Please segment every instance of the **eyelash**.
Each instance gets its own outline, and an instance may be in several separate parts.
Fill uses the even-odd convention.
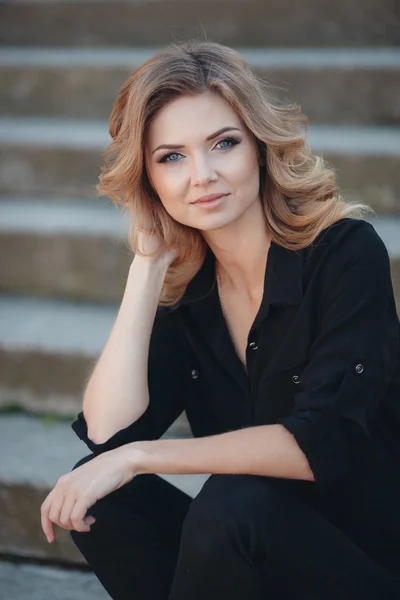
[[[217,145],[223,142],[227,141],[232,142],[232,145],[226,148],[221,149],[223,150],[227,150],[240,143],[240,141],[232,137],[228,137],[219,141]],[[165,160],[168,158],[172,155],[176,154],[178,155],[181,153],[175,152],[170,152],[162,157],[158,162],[161,163],[178,162],[177,160],[171,161]]]

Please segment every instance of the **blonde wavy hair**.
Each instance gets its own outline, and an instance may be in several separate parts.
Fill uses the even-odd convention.
[[[143,231],[155,232],[164,242],[166,249],[177,245],[181,252],[167,272],[159,300],[159,306],[172,306],[179,302],[189,282],[201,267],[207,250],[207,245],[199,230],[179,223],[168,214],[149,180],[146,168],[144,148],[147,125],[165,105],[181,95],[202,94],[206,89],[218,93],[234,109],[256,142],[262,165],[260,169],[260,197],[264,213],[266,226],[273,241],[289,249],[299,250],[311,244],[321,231],[344,217],[362,217],[364,212],[376,212],[367,204],[345,202],[338,192],[334,169],[321,157],[314,155],[306,143],[308,119],[296,103],[283,104],[272,97],[271,86],[255,74],[237,51],[220,43],[192,39],[183,42],[173,43],[154,55],[132,73],[121,87],[110,116],[109,129],[112,141],[103,154],[105,160],[96,190],[130,211],[130,225],[129,246],[134,254],[141,254],[138,245],[138,232]]]

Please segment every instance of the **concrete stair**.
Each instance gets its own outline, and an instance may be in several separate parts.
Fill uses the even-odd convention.
[[[123,295],[129,266],[132,260],[132,254],[127,241],[128,215],[111,203],[80,202],[66,199],[57,201],[29,198],[4,198],[0,199],[0,272],[1,292],[11,294],[35,295],[45,298],[106,304],[111,303],[119,304]],[[399,222],[400,217],[392,216],[367,217],[390,249],[395,288],[400,290],[400,284],[398,280],[400,248]],[[73,310],[80,310],[75,305]]]
[[[49,198],[53,196],[89,199],[96,197],[95,185],[102,162],[101,152],[111,140],[106,121],[60,118],[0,118],[0,195],[13,196],[32,194]],[[400,156],[400,126],[376,126],[322,125],[309,125],[308,142],[314,152],[318,153],[334,166],[338,173],[338,182],[348,199],[366,202],[379,212],[400,213],[400,182],[398,176],[398,167]]]
[[[88,269],[88,281],[81,277],[80,263],[73,264],[70,258],[79,242],[76,238],[76,231],[71,231],[69,237],[58,238],[55,232],[42,238],[43,232],[32,229],[31,236],[37,240],[31,246],[43,251],[47,259],[45,272],[50,275],[36,283],[35,296],[17,295],[22,291],[26,292],[28,284],[25,279],[25,273],[31,270],[40,272],[40,263],[35,255],[28,255],[27,261],[8,262],[7,253],[5,273],[14,265],[23,264],[23,268],[13,273],[14,279],[4,277],[3,285],[8,291],[0,296],[0,406],[17,406],[33,412],[48,412],[73,417],[80,409],[84,385],[108,337],[118,312],[119,301],[113,304],[106,301],[112,296],[121,299],[126,275],[121,271],[119,280],[110,276],[107,261],[89,264]],[[390,254],[392,277],[399,315],[400,312],[400,219],[370,217],[370,221],[384,241]],[[23,246],[24,232],[14,231],[15,238],[10,248]],[[69,286],[62,285],[57,279],[57,271],[66,275]],[[92,302],[80,302],[61,298],[75,295]],[[105,288],[109,288],[107,297],[99,293],[102,281]],[[94,248],[98,242],[94,236],[93,242]],[[186,422],[183,426],[188,431]]]
[[[236,47],[258,75],[268,81],[275,97],[297,101],[309,119],[309,145],[335,167],[345,198],[370,203],[378,215],[367,217],[388,247],[397,306],[400,315],[400,185],[398,175],[400,152],[400,32],[399,21],[400,7],[390,0],[370,0],[366,6],[352,0],[307,0],[297,5],[287,0],[194,0],[190,2],[154,0],[127,1],[93,0],[79,1],[16,0],[0,3],[0,75],[3,93],[0,103],[0,348],[0,452],[5,459],[0,462],[0,554],[21,561],[33,559],[68,566],[68,571],[49,567],[0,562],[0,596],[17,600],[50,598],[90,600],[107,596],[92,573],[77,571],[88,566],[64,530],[57,529],[57,540],[49,546],[40,527],[40,505],[57,480],[89,451],[69,427],[81,407],[83,388],[107,339],[118,310],[132,256],[128,245],[128,214],[97,194],[95,188],[102,163],[101,153],[110,140],[107,120],[118,90],[129,73],[166,44],[193,36]],[[209,475],[161,475],[194,498]],[[192,437],[184,412],[162,437]]]
[[[133,257],[128,244],[129,219],[127,214],[110,202],[88,202],[68,199],[12,198],[0,197],[0,254],[3,258],[0,264],[0,284],[2,292],[40,295],[45,297],[104,303],[121,302],[129,266]]]
[[[299,101],[304,113],[308,115],[311,123],[379,125],[396,124],[400,123],[400,50],[393,48],[359,48],[355,49],[307,48],[254,48],[238,47],[237,49],[258,75],[269,82],[278,98]],[[133,70],[155,53],[161,47],[120,49],[112,48],[52,48],[51,52],[46,48],[9,47],[0,50],[0,76],[6,87],[1,99],[1,114],[11,116],[46,116],[107,120],[118,89]]]
[[[103,305],[95,303],[76,303],[66,300],[42,299],[35,297],[27,297],[2,294],[0,300],[0,408],[22,408],[35,413],[49,413],[72,419],[81,410],[82,396],[86,382],[107,340],[118,311],[118,305]],[[186,419],[182,416],[172,428],[175,435],[192,435]]]
[[[4,598],[16,600],[44,600],[50,598],[54,600],[109,600],[110,597],[93,573],[80,570],[30,564],[16,563],[0,561],[0,590]]]
[[[230,45],[240,45],[252,47],[313,47],[326,46],[335,47],[396,46],[400,43],[399,5],[391,0],[370,0],[362,5],[356,0],[338,0],[334,3],[327,0],[305,0],[300,3],[294,3],[289,0],[186,0],[146,0],[126,1],[82,0],[78,3],[65,0],[54,2],[35,0],[19,0],[0,4],[0,39],[3,45],[56,46],[153,46],[183,39],[189,35],[213,40]],[[33,22],[35,27],[20,27]]]
[[[56,526],[56,539],[52,544],[48,543],[41,528],[40,515],[40,507],[48,493],[53,489],[61,475],[70,471],[81,458],[91,453],[85,444],[75,435],[70,426],[70,420],[60,421],[20,414],[3,414],[0,420],[0,453],[8,458],[0,463],[0,554],[34,557],[42,560],[80,564],[86,564],[85,560],[78,551],[70,538],[69,532]],[[162,477],[192,497],[196,496],[209,475],[197,474],[168,475],[162,474]],[[162,439],[172,439],[177,437],[173,425],[164,435]],[[179,437],[191,437],[180,432]]]

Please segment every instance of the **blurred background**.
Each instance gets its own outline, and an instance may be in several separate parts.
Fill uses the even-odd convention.
[[[109,142],[108,118],[119,88],[130,73],[165,44],[194,37],[222,43],[239,50],[252,68],[278,88],[278,96],[299,102],[309,121],[309,141],[312,148],[335,166],[343,196],[371,204],[378,216],[368,216],[389,249],[397,306],[400,314],[400,4],[392,0],[305,0],[296,3],[285,0],[136,0],[128,3],[115,0],[0,0],[0,423],[0,598],[31,599],[89,600],[108,597],[64,530],[56,528],[56,541],[48,545],[40,525],[40,505],[59,477],[90,452],[69,427],[81,408],[83,387],[108,337],[122,297],[131,258],[127,243],[127,217],[106,198],[97,199],[95,189],[102,161],[101,152]],[[194,497],[207,476],[163,476]],[[184,414],[164,436],[191,436]]]

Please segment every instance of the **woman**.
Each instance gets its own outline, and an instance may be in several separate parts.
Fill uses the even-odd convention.
[[[130,210],[133,259],[117,319],[84,393],[83,410],[71,427],[93,452],[60,479],[42,504],[42,526],[49,543],[54,539],[54,523],[70,531],[73,540],[113,599],[195,600],[204,598],[331,599],[400,598],[400,476],[398,467],[400,422],[398,404],[400,388],[399,331],[387,249],[371,224],[359,217],[370,209],[367,205],[346,203],[337,191],[333,170],[309,149],[299,127],[307,121],[297,108],[272,102],[265,84],[256,78],[236,50],[215,43],[192,40],[167,47],[138,68],[123,85],[110,117],[111,142],[97,189]],[[155,473],[211,473],[194,500]],[[158,439],[185,410],[195,439]]]

